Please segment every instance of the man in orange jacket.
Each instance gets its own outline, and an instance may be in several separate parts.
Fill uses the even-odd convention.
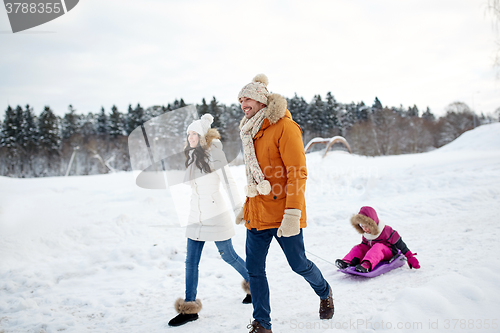
[[[239,92],[238,98],[245,115],[240,124],[240,134],[243,144],[247,181],[246,192],[247,198],[243,208],[236,217],[236,224],[244,223],[247,228],[246,253],[246,263],[249,276],[249,282],[254,310],[253,315],[254,319],[251,332],[271,332],[269,288],[265,268],[266,258],[271,241],[276,238],[285,255],[292,270],[305,278],[320,298],[320,319],[329,319],[333,318],[334,308],[331,288],[314,263],[307,259],[305,252],[302,229],[306,227],[306,211],[304,194],[307,176],[306,161],[302,139],[302,132],[299,126],[293,121],[285,98],[277,94],[270,94],[267,89],[268,79],[264,74],[259,74]]]

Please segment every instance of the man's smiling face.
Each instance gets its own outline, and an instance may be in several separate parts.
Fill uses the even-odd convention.
[[[248,119],[252,118],[258,111],[265,107],[266,107],[266,105],[260,102],[259,102],[247,97],[242,97],[240,98],[241,108],[245,113],[245,117]]]

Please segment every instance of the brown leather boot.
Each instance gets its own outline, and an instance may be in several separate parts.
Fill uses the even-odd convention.
[[[272,333],[272,330],[268,329],[266,329],[263,327],[262,327],[260,323],[254,320],[252,323],[247,326],[247,329],[252,329],[248,332],[251,333]]]
[[[327,299],[320,299],[320,307],[319,311],[320,319],[330,319],[333,317],[334,313],[334,307],[332,295],[332,290],[329,286],[330,290],[329,295]]]

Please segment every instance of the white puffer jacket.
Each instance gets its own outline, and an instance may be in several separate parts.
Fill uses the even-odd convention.
[[[234,209],[241,206],[237,187],[230,173],[220,140],[215,139],[211,143],[210,147],[207,152],[209,156],[209,164],[213,172],[207,174],[201,172],[198,168],[194,167],[194,179],[190,181],[192,190],[188,223],[186,231],[186,237],[194,240],[203,241],[222,241],[230,238],[235,234],[233,220],[231,213]],[[225,202],[220,189],[221,182],[232,201],[233,207],[229,207]]]

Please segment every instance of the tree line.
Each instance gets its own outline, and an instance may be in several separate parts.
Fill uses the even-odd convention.
[[[14,107],[8,106],[1,124],[0,139],[0,175],[12,177],[36,177],[70,175],[83,175],[107,173],[111,170],[131,170],[127,138],[132,131],[154,118],[187,105],[181,98],[165,106],[153,106],[145,108],[138,104],[134,107],[130,104],[126,112],[121,112],[114,104],[107,113],[103,106],[98,113],[80,114],[71,104],[63,117],[56,116],[50,106],[45,106],[42,112],[37,116],[30,105]],[[436,118],[428,107],[422,114],[415,105],[411,107],[384,107],[377,97],[371,106],[362,102],[345,104],[336,101],[330,91],[324,98],[317,94],[309,103],[299,96],[287,98],[288,106],[293,118],[302,127],[304,144],[316,137],[328,138],[339,135],[345,137],[351,146],[353,153],[372,156],[423,152],[438,148],[452,141],[464,132],[484,123],[500,120],[482,114],[477,116],[464,102],[454,102],[449,105],[444,116]],[[212,127],[218,128],[225,142],[239,142],[239,122],[243,115],[238,104],[224,105],[214,97],[208,104],[204,98],[197,106],[198,115],[209,113],[215,117]],[[174,132],[182,138],[185,129],[174,124],[169,128],[165,132]],[[73,157],[75,162],[68,167]]]

